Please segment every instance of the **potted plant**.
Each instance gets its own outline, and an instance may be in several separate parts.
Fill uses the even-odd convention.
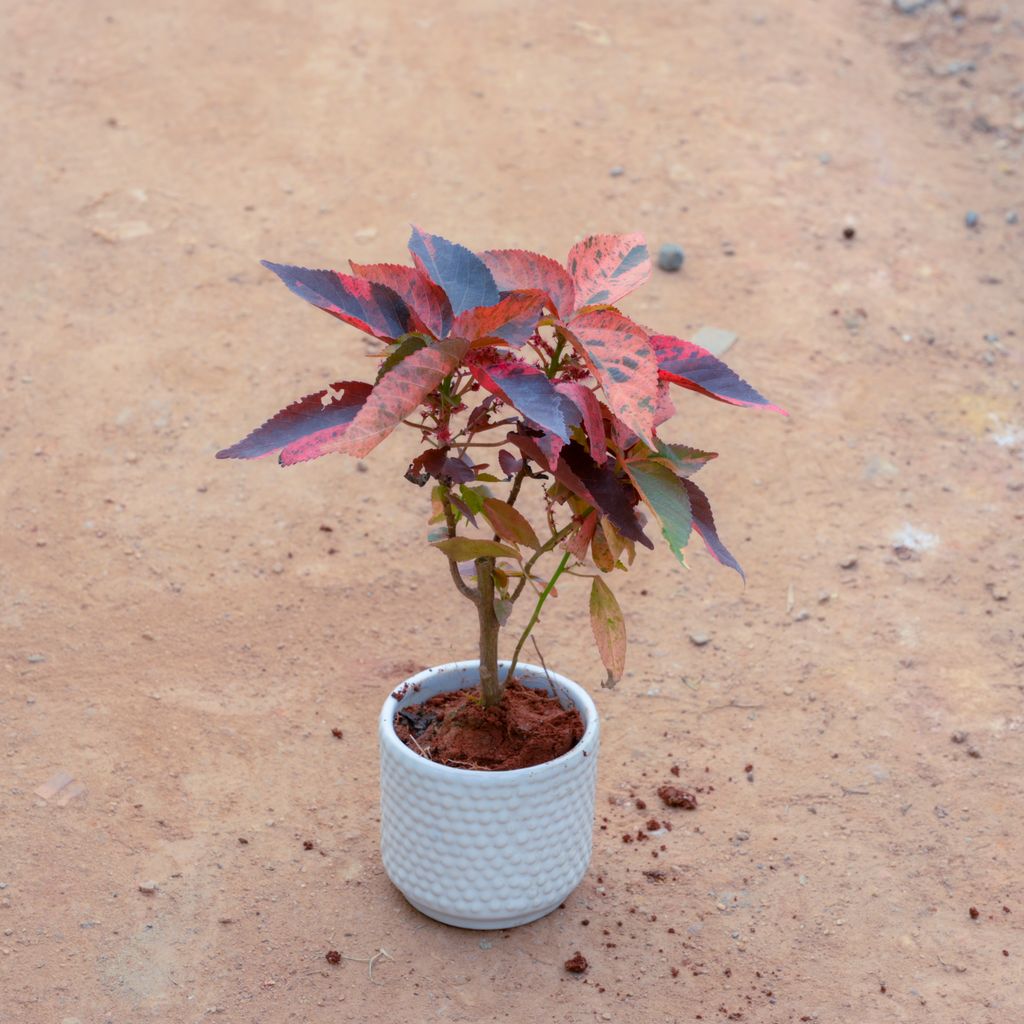
[[[743,573],[717,534],[708,499],[691,477],[717,454],[662,440],[657,428],[673,414],[671,385],[734,405],[776,409],[710,352],[676,337],[651,332],[621,313],[615,304],[647,279],[651,265],[642,235],[594,235],[574,245],[565,264],[522,250],[472,251],[414,227],[410,242],[413,266],[351,264],[352,274],[264,263],[296,294],[381,342],[375,381],[340,380],[289,405],[217,458],[257,458],[275,453],[285,467],[333,453],[363,457],[401,426],[417,445],[405,478],[431,492],[429,543],[445,558],[456,591],[474,605],[480,628],[478,658],[430,669],[406,681],[388,696],[381,713],[382,855],[388,874],[413,905],[438,920],[471,928],[508,927],[541,917],[562,902],[582,878],[590,858],[599,727],[595,706],[582,687],[550,670],[521,662],[521,656],[548,598],[567,575],[590,578],[590,622],[610,687],[623,673],[626,644],[625,620],[605,577],[632,566],[638,545],[653,548],[645,511],[650,513],[679,561],[694,532],[717,561]],[[500,632],[524,594],[534,603],[507,661],[499,660]]]

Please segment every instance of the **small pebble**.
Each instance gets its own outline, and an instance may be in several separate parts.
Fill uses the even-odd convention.
[[[845,240],[853,240],[856,236],[856,228],[848,224],[843,230],[842,235]]]
[[[856,556],[848,556],[839,563],[840,568],[848,570],[856,568],[858,564],[858,560]]]
[[[794,620],[798,622],[804,621],[810,618],[810,614],[808,610],[802,609],[794,616]]]
[[[657,258],[657,265],[662,271],[669,272],[676,272],[682,267],[685,259],[685,254],[683,249],[679,245],[673,244],[666,244],[661,246]]]
[[[138,884],[138,891],[147,895],[152,895],[156,893],[158,889],[158,884],[154,881],[146,881]]]
[[[1019,221],[1019,213],[1015,210],[1009,210],[1005,215],[1005,222],[1009,225],[1016,225]]]
[[[956,744],[961,744],[966,742],[968,734],[963,730],[956,730],[951,737],[951,741]]]
[[[690,636],[691,643],[696,646],[701,647],[707,645],[710,641],[711,638],[709,634],[697,632],[699,633],[691,633]]]
[[[971,210],[965,214],[964,220],[965,226],[972,229],[978,226],[980,219],[978,214],[975,211]]]
[[[979,760],[982,756],[981,751],[977,747],[973,746],[969,746],[967,749],[967,754],[971,757]]]
[[[46,656],[42,654],[32,654],[27,656],[27,662],[31,664],[36,664],[45,663],[46,659]]]
[[[612,167],[609,171],[609,175],[612,177],[618,177],[623,176],[625,172],[625,168],[619,165]]]

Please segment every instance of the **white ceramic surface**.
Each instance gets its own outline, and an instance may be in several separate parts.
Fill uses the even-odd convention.
[[[476,685],[479,679],[476,660],[434,667],[408,679],[403,697],[388,696],[379,719],[381,758],[381,853],[388,876],[413,906],[437,921],[470,929],[508,928],[540,918],[557,907],[581,881],[590,861],[599,741],[599,719],[589,694],[567,678],[531,665],[519,664],[516,677],[526,686],[549,691],[548,674],[563,706],[575,705],[586,727],[581,741],[567,754],[541,765],[518,770],[490,772],[459,769],[429,762],[402,744],[392,726],[399,708],[424,701],[437,693]]]

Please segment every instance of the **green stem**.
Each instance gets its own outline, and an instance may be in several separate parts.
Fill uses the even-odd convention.
[[[506,675],[504,685],[511,681],[518,663],[519,656],[525,643],[538,620],[543,606],[547,598],[553,589],[559,577],[565,570],[571,556],[570,552],[566,551],[554,573],[539,597],[531,617],[515,648],[509,669]]]
[[[546,374],[549,379],[553,379],[559,368],[560,358],[566,342],[564,335],[559,334],[554,353],[547,368]]]

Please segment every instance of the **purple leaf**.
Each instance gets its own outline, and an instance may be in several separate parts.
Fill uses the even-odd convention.
[[[382,339],[392,340],[417,329],[417,319],[404,301],[389,287],[331,270],[317,270],[278,264],[263,260],[262,265],[274,272],[291,291],[308,302],[367,333]]]
[[[581,414],[572,401],[559,392],[543,372],[526,362],[511,360],[485,367],[470,363],[470,368],[475,378],[486,388],[513,406],[524,416],[539,427],[555,435],[565,442],[570,441],[569,428],[581,424]]]
[[[217,453],[217,459],[239,458],[244,459],[256,458],[272,453],[302,438],[328,430],[344,431],[362,406],[372,389],[371,385],[357,381],[342,381],[299,400],[282,410],[238,443]]]
[[[447,295],[456,316],[477,306],[492,306],[499,302],[501,296],[490,272],[482,260],[467,248],[435,235],[429,234],[414,226],[408,247],[427,274]]]
[[[686,489],[689,495],[694,528],[704,541],[709,553],[720,563],[734,569],[745,580],[745,574],[737,561],[720,540],[717,533],[709,500],[702,490],[690,479],[681,479],[681,483]]]
[[[656,354],[660,378],[726,403],[739,406],[760,407],[786,415],[785,410],[772,404],[712,353],[690,342],[668,335],[652,335],[650,339]]]
[[[559,462],[552,475],[565,487],[604,514],[625,538],[638,541],[649,549],[654,545],[645,534],[636,513],[634,495],[631,487],[618,477],[608,465],[599,466],[579,444],[573,442],[563,448]],[[508,439],[539,466],[544,467],[546,458],[533,437],[520,433],[510,433]]]

